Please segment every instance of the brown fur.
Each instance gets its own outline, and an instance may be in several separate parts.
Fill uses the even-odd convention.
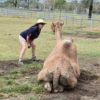
[[[45,60],[43,69],[42,69],[38,75],[37,79],[38,81],[42,81],[45,82],[45,88],[49,91],[54,90],[54,92],[62,92],[63,90],[63,86],[68,86],[72,88],[74,88],[77,84],[77,79],[78,79],[80,75],[80,71],[77,58],[77,49],[75,44],[73,40],[74,39],[68,39],[62,40],[61,36],[62,36],[61,30],[63,23],[61,22],[54,22],[52,25],[52,29],[55,33],[56,38],[57,42],[56,46],[52,52],[46,60]],[[53,87],[52,85],[53,83]]]

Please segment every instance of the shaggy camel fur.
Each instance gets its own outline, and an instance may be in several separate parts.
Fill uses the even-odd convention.
[[[55,92],[62,92],[64,88],[62,87],[67,86],[73,88],[77,85],[77,79],[78,79],[80,75],[80,71],[77,58],[77,49],[75,44],[73,40],[74,39],[68,39],[62,40],[61,28],[62,28],[63,23],[61,22],[54,22],[52,25],[52,29],[54,33],[55,31],[55,35],[57,42],[56,46],[52,52],[46,60],[45,60],[43,68],[39,73],[37,79],[37,80],[45,83],[45,87],[47,90],[47,91],[51,92],[53,90]]]

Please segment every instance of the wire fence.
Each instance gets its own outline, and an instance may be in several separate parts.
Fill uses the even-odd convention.
[[[82,28],[86,27],[93,28],[100,28],[100,15],[95,16],[97,15],[94,16],[97,17],[98,18],[92,18],[90,21],[84,13],[84,15],[74,14],[62,12],[43,11],[38,11],[34,10],[34,11],[19,9],[14,9],[0,8],[0,16],[6,16],[21,17],[25,17],[36,18],[40,18],[52,20],[61,20],[68,24],[73,25],[77,25],[81,27]]]

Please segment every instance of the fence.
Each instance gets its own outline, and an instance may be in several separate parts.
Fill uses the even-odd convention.
[[[77,25],[81,27],[81,28],[85,26],[86,26],[90,28],[95,28],[93,27],[98,28],[96,27],[100,28],[100,15],[94,15],[94,19],[93,17],[90,21],[88,18],[85,17],[87,17],[85,13],[84,15],[75,14],[60,12],[45,11],[34,11],[19,9],[14,9],[0,8],[0,16],[10,16],[21,17],[25,17],[38,18],[42,18],[52,20],[58,20],[56,19],[63,20],[65,23],[73,25]]]

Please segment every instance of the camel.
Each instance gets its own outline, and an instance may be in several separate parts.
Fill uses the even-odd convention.
[[[77,57],[77,48],[75,43],[73,39],[70,39],[72,38],[62,40],[62,32],[61,34],[62,27],[64,23],[57,21],[59,22],[54,22],[52,23],[52,27],[51,27],[53,31],[55,34],[56,42],[57,42],[55,47],[51,53],[45,61],[44,64],[43,68],[39,73],[37,77],[37,80],[41,82],[44,82],[45,85],[43,86],[48,90],[46,91],[52,92],[50,91],[59,92],[63,92],[64,90],[64,86],[69,86],[67,87],[73,88],[77,85],[77,81],[80,75],[80,70]]]

